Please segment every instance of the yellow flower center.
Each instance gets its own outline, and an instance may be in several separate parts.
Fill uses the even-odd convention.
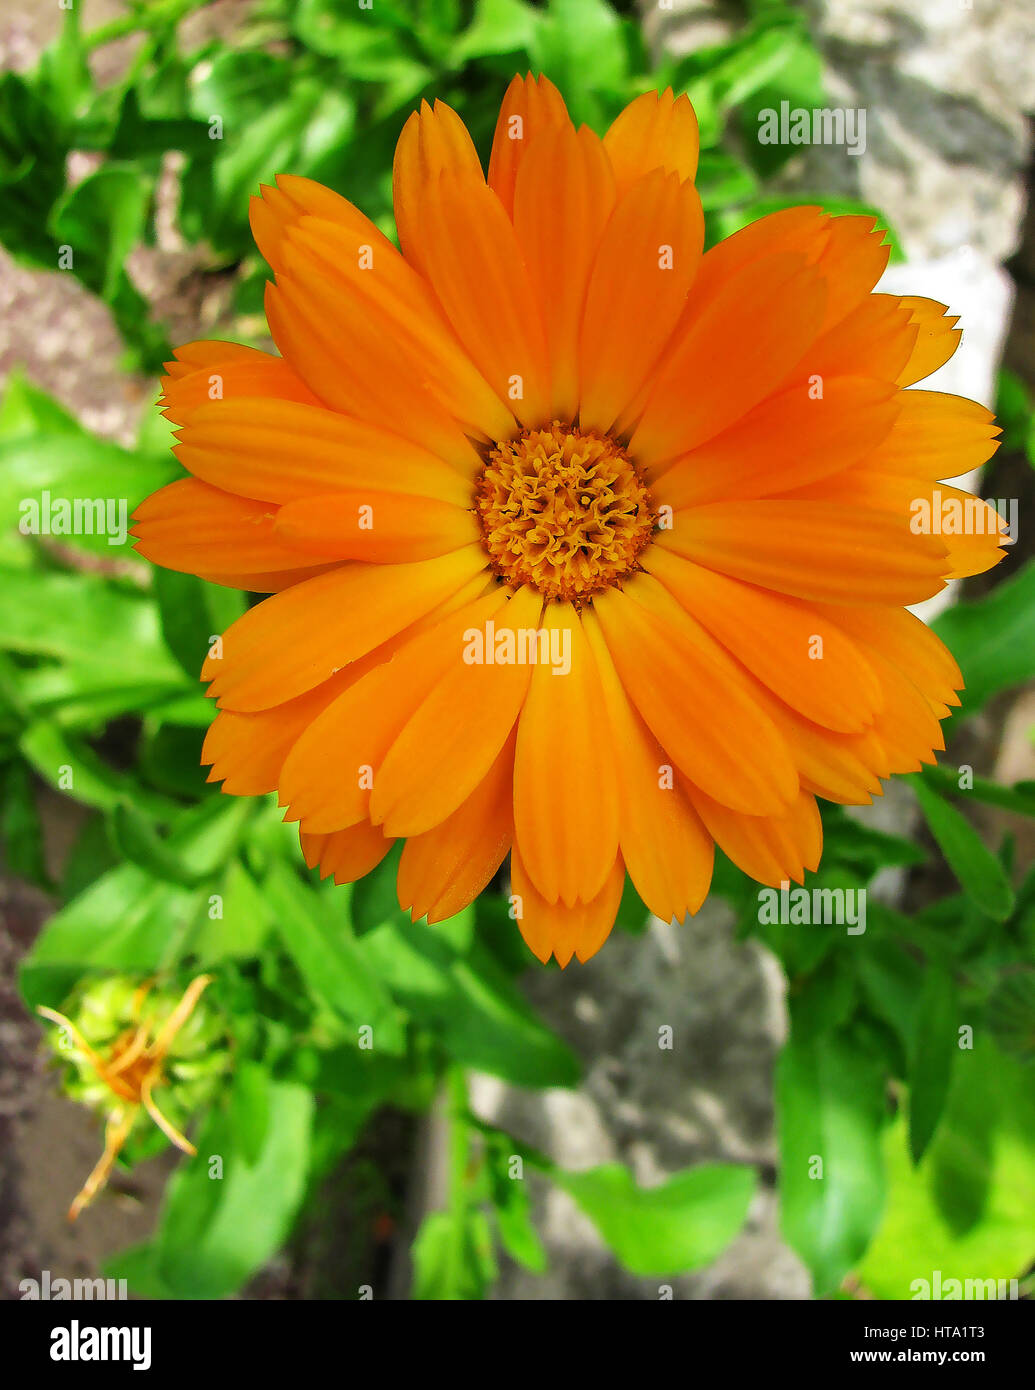
[[[528,430],[515,439],[495,445],[476,484],[475,500],[485,545],[495,573],[509,585],[530,584],[548,598],[579,601],[620,582],[638,568],[638,557],[649,542],[656,523],[652,499],[625,450],[609,437],[593,431],[581,431],[556,422],[547,428]]]

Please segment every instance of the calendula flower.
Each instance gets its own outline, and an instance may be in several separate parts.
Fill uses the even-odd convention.
[[[255,240],[275,274],[265,306],[279,357],[221,342],[193,342],[169,364],[164,410],[180,427],[177,455],[190,476],[159,491],[137,511],[138,550],[159,564],[272,595],[231,626],[202,671],[219,706],[203,755],[230,794],[278,792],[311,864],[342,882],[362,876],[403,839],[397,886],[402,907],[436,922],[469,904],[510,854],[514,909],[523,937],[541,960],[591,957],[611,930],[627,869],[647,906],[665,920],[697,910],[709,889],[714,844],[762,884],[798,879],[821,858],[818,798],[867,803],[886,777],[930,762],[962,678],[948,651],[906,607],[1001,558],[999,520],[962,535],[941,524],[946,508],[975,502],[942,482],[984,462],[996,448],[991,414],[970,400],[907,388],[943,364],[961,336],[941,304],[872,292],[889,255],[873,219],[801,207],[767,216],[704,253],[696,120],[688,99],[650,93],[631,103],[603,137],[573,125],[553,84],[516,77],[503,100],[486,178],[465,125],[446,104],[424,105],[403,128],[393,170],[398,249],[336,192],[287,176],[252,202]]]
[[[105,1151],[70,1206],[67,1218],[72,1222],[105,1185],[116,1160],[143,1112],[181,1151],[194,1156],[196,1148],[158,1106],[153,1092],[163,1090],[177,1113],[188,1116],[211,1097],[228,1060],[217,1015],[198,1011],[198,1001],[212,979],[204,974],[194,979],[179,999],[147,980],[139,986],[120,976],[84,984],[67,1006],[75,1019],[47,1006],[38,1006],[37,1013],[57,1027],[51,1038],[54,1054],[68,1065],[65,1093],[105,1117]]]

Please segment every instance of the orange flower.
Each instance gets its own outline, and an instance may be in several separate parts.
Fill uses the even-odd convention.
[[[190,476],[159,491],[137,511],[138,550],[161,565],[273,595],[235,622],[202,671],[219,706],[203,755],[230,794],[278,792],[311,864],[345,882],[366,874],[400,838],[399,902],[432,923],[459,911],[489,882],[510,849],[515,915],[538,958],[588,959],[609,935],[627,869],[644,901],[663,920],[697,910],[709,889],[714,842],[762,884],[798,879],[821,858],[817,800],[868,803],[885,776],[929,763],[962,677],[945,647],[906,607],[1001,559],[998,519],[981,534],[948,534],[915,518],[965,496],[938,482],[982,464],[996,448],[992,415],[971,401],[907,388],[943,364],[961,336],[940,304],[871,292],[888,258],[872,219],[800,207],[763,218],[704,254],[695,115],[687,99],[649,93],[630,104],[603,138],[573,126],[553,84],[514,79],[503,102],[486,179],[465,126],[447,105],[423,106],[404,126],[394,165],[394,202],[401,254],[353,205],[316,183],[284,176],[252,202],[255,239],[275,273],[266,309],[279,357],[231,344],[199,341],[179,350],[165,385],[165,413],[180,426],[177,454]]]

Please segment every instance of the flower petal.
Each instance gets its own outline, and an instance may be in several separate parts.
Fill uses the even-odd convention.
[[[805,604],[695,565],[655,546],[645,555],[646,566],[713,637],[782,700],[811,721],[838,732],[859,732],[872,721],[882,701],[879,682],[863,657],[839,629]]]
[[[412,114],[405,123],[396,148],[393,170],[393,193],[394,215],[402,252],[411,265],[422,270],[425,231],[426,198],[442,172],[453,172],[478,182],[485,182],[478,156],[468,131],[459,115],[444,102],[436,100],[433,107],[423,100],[419,111]]]
[[[481,655],[491,657],[495,648],[485,629],[472,625],[457,636],[447,664],[396,737],[378,769],[370,803],[370,818],[396,837],[423,834],[452,814],[487,774],[513,728],[526,694],[533,667],[515,662],[468,661],[472,635],[482,638]],[[491,614],[495,639],[537,627],[543,598],[527,585]]]
[[[378,563],[401,563],[436,557],[479,541],[481,533],[472,511],[435,499],[365,489],[297,499],[279,509],[274,525],[274,535],[289,549],[331,559],[352,559]]]
[[[573,127],[561,94],[553,83],[543,75],[534,79],[530,73],[523,78],[515,76],[508,87],[499,112],[488,168],[488,182],[509,216],[513,215],[516,187],[522,163],[536,137],[547,131],[571,131]]]
[[[414,921],[426,916],[432,924],[455,915],[471,903],[497,872],[511,845],[513,829],[512,793],[514,754],[514,739],[512,735],[481,782],[456,810],[430,831],[407,839],[399,865],[398,894],[401,907],[410,909]]]
[[[611,750],[618,778],[620,852],[640,896],[652,913],[664,921],[679,920],[699,909],[708,893],[713,863],[713,842],[674,779],[663,751],[632,707],[622,687],[595,614],[588,608],[583,615],[583,625],[601,678],[611,733]]]
[[[824,310],[826,288],[802,255],[778,254],[750,263],[723,285],[669,348],[644,412],[632,435],[630,450],[648,469],[697,447],[730,426],[788,379],[816,335]]]
[[[578,337],[590,272],[615,201],[613,178],[600,139],[585,126],[576,134],[568,123],[538,135],[521,162],[515,187],[513,213],[516,237],[536,295],[545,328],[552,375],[550,418],[572,420],[578,409]]]
[[[594,598],[594,609],[625,690],[673,763],[714,797],[749,813],[781,812],[797,793],[798,778],[786,746],[754,697],[751,681],[716,642],[678,604],[654,578],[640,574],[626,584],[624,592],[611,590]]]
[[[381,829],[363,821],[346,829],[325,835],[312,835],[300,831],[300,841],[306,864],[311,868],[319,867],[321,880],[332,874],[337,885],[355,882],[373,870],[384,858],[394,842],[385,837]]]
[[[444,173],[426,189],[422,202],[422,252],[425,272],[454,331],[488,383],[525,426],[538,426],[547,418],[549,405],[549,366],[544,330],[532,284],[520,251],[514,229],[496,195],[479,180]]]
[[[283,503],[336,491],[370,488],[427,497],[461,506],[469,506],[478,457],[469,447],[466,477],[421,445],[376,424],[356,420],[325,409],[282,400],[234,399],[200,406],[193,410],[174,451],[181,464],[198,478],[224,490],[269,502]]]
[[[897,378],[899,386],[906,387],[930,375],[950,359],[956,350],[962,337],[962,331],[956,327],[958,316],[949,317],[947,306],[926,298],[905,296],[899,300],[902,307],[910,311],[911,323],[917,327],[917,339],[911,355]]]
[[[549,603],[541,623],[553,643],[556,632],[562,653],[570,654],[569,670],[543,662],[535,664],[518,725],[514,778],[515,837],[528,873],[549,902],[560,898],[567,906],[594,898],[601,890],[614,862],[618,844],[618,795],[614,768],[606,752],[609,743],[606,711],[596,665],[577,613],[568,603]]]
[[[708,504],[675,512],[671,530],[660,532],[656,543],[707,567],[746,581],[806,600],[914,604],[940,591],[947,571],[946,548],[940,537],[911,534],[908,516],[858,508],[854,505],[812,500],[767,499]]]
[[[496,589],[489,595],[465,604],[403,643],[386,660],[367,670],[323,710],[298,739],[285,762],[280,779],[281,802],[289,807],[288,819],[301,821],[306,833],[328,833],[368,819],[371,791],[386,753],[428,691],[455,662],[465,627],[486,621],[505,602],[505,594]]]
[[[478,545],[445,556],[407,565],[346,565],[279,594],[244,613],[224,634],[220,659],[209,657],[201,674],[212,682],[208,693],[225,707],[243,710],[267,709],[315,687],[345,665],[362,656],[453,595],[485,569],[485,554]]]
[[[133,517],[134,549],[152,562],[177,571],[189,573],[294,570],[302,564],[299,553],[274,535],[276,507],[219,490],[193,478],[184,478],[160,488],[137,507]]]
[[[822,824],[814,796],[802,791],[784,816],[750,816],[741,814],[704,795],[699,788],[687,786],[687,794],[708,830],[723,851],[742,871],[761,883],[774,887],[791,880],[801,883],[806,870],[812,871],[818,867],[822,850]]]
[[[620,196],[630,189],[642,176],[656,169],[676,174],[681,181],[692,181],[697,171],[699,151],[699,132],[697,118],[689,99],[685,94],[675,99],[671,87],[662,92],[650,91],[633,100],[615,119],[604,138],[604,145],[613,169]]]
[[[659,500],[675,508],[728,499],[755,498],[782,492],[851,466],[877,449],[894,426],[899,410],[899,393],[886,384],[853,376],[828,380],[818,398],[800,384],[764,400],[740,420],[704,444],[659,469],[649,479]]]
[[[696,273],[703,245],[704,225],[699,196],[691,183],[681,183],[676,175],[655,171],[636,184],[618,203],[604,231],[589,280],[579,339],[580,383],[580,426],[606,431],[622,416],[654,371],[682,315],[688,290]]]
[[[566,966],[574,953],[580,962],[585,962],[598,951],[611,932],[623,891],[625,871],[620,855],[614,862],[599,893],[590,901],[568,906],[561,900],[551,901],[542,895],[515,848],[512,852],[511,867],[512,896],[515,901],[519,929],[530,950],[544,963],[554,955],[562,969]]]

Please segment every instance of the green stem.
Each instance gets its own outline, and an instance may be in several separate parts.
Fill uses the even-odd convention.
[[[446,1083],[449,1132],[449,1166],[448,1199],[452,1237],[449,1254],[447,1288],[459,1291],[463,1287],[464,1264],[466,1257],[466,1234],[468,1195],[468,1176],[471,1136],[467,1118],[468,1112],[468,1091],[465,1073],[461,1067],[452,1067],[448,1073]],[[458,1291],[454,1297],[461,1297]]]

